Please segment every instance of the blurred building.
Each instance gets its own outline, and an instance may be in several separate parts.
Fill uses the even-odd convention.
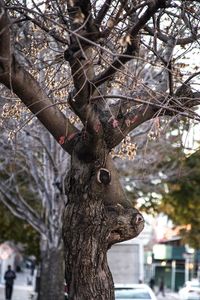
[[[162,239],[151,247],[151,249],[146,248],[145,257],[145,268],[146,280],[151,279],[149,278],[154,277],[157,285],[158,285],[161,278],[164,279],[165,287],[170,289],[174,291],[178,291],[180,287],[182,287],[186,281],[190,280],[199,276],[200,257],[200,252],[193,249],[183,244],[179,233],[182,228],[178,227],[170,228],[168,229]]]
[[[3,283],[4,281],[4,274],[7,269],[8,265],[11,265],[12,269],[16,270],[17,267],[20,266],[21,263],[23,258],[18,248],[11,242],[5,242],[1,244],[0,245],[0,283]]]
[[[196,251],[183,244],[179,233],[182,228],[180,227],[173,227],[172,224],[167,224],[162,216],[157,219],[150,216],[144,216],[147,221],[143,232],[135,239],[116,244],[108,251],[108,261],[113,277],[115,283],[138,283],[140,280],[148,284],[151,278],[154,278],[156,285],[159,285],[160,279],[163,278],[166,288],[176,291],[187,281],[197,277],[200,279],[200,251]]]
[[[114,283],[138,283],[140,279],[143,282],[145,277],[144,270],[144,251],[145,247],[151,239],[152,235],[152,227],[147,223],[143,231],[137,238],[127,241],[113,245],[111,249],[108,252],[108,263],[112,273],[113,277]]]

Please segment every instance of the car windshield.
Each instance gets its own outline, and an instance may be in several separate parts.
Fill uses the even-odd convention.
[[[194,284],[196,283],[192,283],[191,286],[191,287],[200,288],[200,284],[198,283]]]
[[[115,291],[115,298],[118,299],[151,299],[151,297],[148,291],[145,290],[140,288],[141,289],[137,288],[116,288]]]
[[[185,286],[190,288],[194,288],[192,287],[196,288],[200,288],[200,283],[197,281],[194,281],[190,282],[186,282]]]

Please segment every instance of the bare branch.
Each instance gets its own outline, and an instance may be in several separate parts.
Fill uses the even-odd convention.
[[[46,227],[43,223],[41,219],[31,207],[26,203],[22,197],[18,198],[19,194],[11,194],[1,182],[0,187],[0,192],[2,196],[1,200],[16,216],[21,218],[25,220],[29,223],[40,233],[47,235],[48,232]]]
[[[166,1],[163,0],[159,1],[153,1],[153,4],[149,6],[147,10],[145,12],[140,18],[134,26],[130,29],[129,33],[131,41],[132,42],[128,45],[126,50],[125,51],[122,56],[117,57],[113,62],[103,73],[98,75],[94,80],[93,82],[94,86],[98,86],[102,84],[106,81],[110,79],[116,72],[116,70],[118,70],[127,62],[135,56],[136,56],[139,50],[139,37],[137,37],[137,36],[139,32],[145,25],[148,21],[155,13],[159,8],[161,8],[165,7],[165,2]]]
[[[110,5],[112,1],[110,0],[105,0],[105,1],[98,13],[98,14],[95,20],[95,24],[98,26],[100,26],[102,21],[103,21],[104,18],[110,7]]]
[[[25,70],[17,63],[16,59],[11,50],[10,35],[10,22],[6,12],[5,7],[2,0],[0,2],[0,3],[3,14],[0,20],[0,31],[2,31],[0,42],[0,57],[4,58],[0,60],[0,82],[4,84],[7,88],[14,92],[23,102],[38,118],[41,122],[49,131],[53,135],[55,139],[59,142],[61,137],[65,137],[65,143],[63,143],[63,148],[71,154],[72,149],[71,146],[68,142],[67,136],[77,133],[76,129],[58,108],[57,106],[51,107],[52,103],[44,91],[39,85],[32,75]]]

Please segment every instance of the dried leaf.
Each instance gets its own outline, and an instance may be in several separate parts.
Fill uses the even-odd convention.
[[[127,44],[131,44],[131,39],[130,35],[128,35],[121,37],[119,40],[119,44],[124,47],[125,46],[127,46]]]
[[[109,28],[113,28],[114,24],[114,22],[113,18],[110,18],[107,23],[107,27]]]
[[[74,0],[69,0],[69,4],[72,8],[74,5]]]
[[[131,45],[131,36],[129,35],[127,35],[125,39],[127,43],[127,44]]]
[[[80,11],[76,13],[73,23],[77,24],[81,24],[84,23],[85,17],[85,15]]]
[[[130,127],[131,121],[128,119],[126,119],[125,122],[126,126],[129,127]]]

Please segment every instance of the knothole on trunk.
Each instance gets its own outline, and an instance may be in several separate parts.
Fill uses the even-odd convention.
[[[105,168],[100,168],[97,173],[97,181],[100,183],[107,185],[111,182],[111,174],[109,170]]]

